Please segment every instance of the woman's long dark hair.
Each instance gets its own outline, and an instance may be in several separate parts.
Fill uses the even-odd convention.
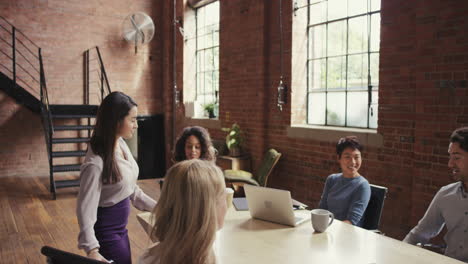
[[[116,142],[117,132],[120,124],[129,113],[130,110],[137,105],[130,97],[120,92],[113,92],[106,96],[99,107],[95,127],[90,143],[93,152],[98,155],[103,159],[103,163],[102,182],[105,184],[112,184],[120,181],[122,178],[114,158],[114,154]]]
[[[201,147],[201,152],[200,159],[211,161],[215,161],[216,157],[215,150],[212,143],[210,136],[208,132],[205,128],[198,126],[194,126],[190,127],[186,127],[182,132],[178,138],[173,152],[173,157],[176,162],[182,161],[187,159],[185,152],[185,145],[187,138],[193,135],[199,140]]]

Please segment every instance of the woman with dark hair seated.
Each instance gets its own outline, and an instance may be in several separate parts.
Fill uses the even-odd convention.
[[[205,128],[199,126],[185,127],[182,132],[179,136],[175,145],[173,153],[173,158],[175,162],[192,159],[200,159],[210,161],[215,161],[216,157],[215,150],[212,143],[210,136],[208,132]]]
[[[358,226],[362,226],[364,213],[369,201],[371,192],[369,182],[362,176],[358,172],[362,162],[361,152],[364,148],[360,144],[355,136],[348,136],[339,140],[336,146],[337,156],[342,172],[328,176],[321,199],[319,204],[319,208],[328,210],[334,214],[336,219],[342,220],[344,222]]]

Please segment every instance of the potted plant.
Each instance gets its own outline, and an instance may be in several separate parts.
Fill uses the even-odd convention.
[[[222,128],[223,131],[228,132],[226,136],[226,145],[229,150],[229,155],[235,157],[240,156],[241,154],[241,148],[244,140],[243,136],[243,132],[241,131],[240,126],[236,123],[234,123],[231,128]]]
[[[207,113],[209,118],[214,118],[216,117],[215,112],[216,103],[208,103],[203,106],[203,108],[206,112]]]

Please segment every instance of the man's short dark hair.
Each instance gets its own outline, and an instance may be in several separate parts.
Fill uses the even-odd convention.
[[[340,138],[336,146],[336,153],[340,159],[343,152],[346,148],[351,148],[354,150],[356,149],[362,152],[363,148],[363,147],[359,142],[357,137],[355,136],[345,136],[347,137]]]
[[[459,143],[460,147],[461,148],[465,151],[468,152],[468,127],[462,127],[460,128],[459,128],[454,131],[453,132],[450,137],[450,142],[453,143]]]

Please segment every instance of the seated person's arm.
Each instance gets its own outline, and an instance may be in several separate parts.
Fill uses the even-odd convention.
[[[370,197],[371,193],[370,187],[367,181],[365,181],[357,187],[357,188],[354,192],[351,197],[350,205],[348,211],[347,218],[343,221],[346,223],[357,225],[360,221],[363,216],[369,202]]]
[[[440,210],[436,201],[438,199],[439,191],[435,196],[422,219],[418,222],[417,226],[412,229],[406,236],[403,241],[411,244],[424,243],[428,243],[431,238],[437,236],[442,229],[445,223]]]
[[[319,203],[319,208],[322,209],[328,209],[328,205],[327,201],[328,197],[328,193],[330,189],[333,185],[332,181],[330,176],[329,176],[326,181],[325,184],[321,198],[321,199]]]

